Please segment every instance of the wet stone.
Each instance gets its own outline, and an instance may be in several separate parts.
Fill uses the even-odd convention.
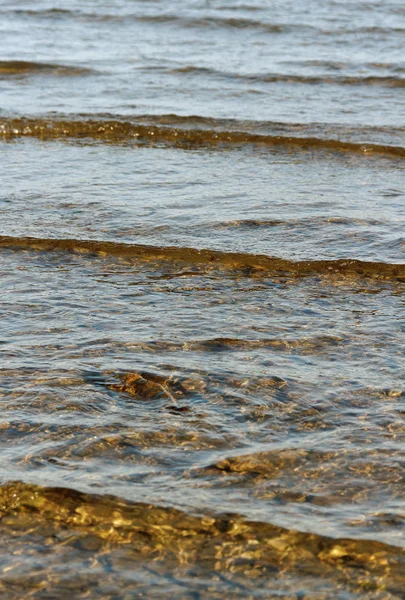
[[[156,374],[147,372],[135,372],[131,373],[126,373],[119,376],[120,384],[109,384],[109,389],[130,395],[136,400],[148,402],[148,401],[167,400],[173,403],[166,408],[179,412],[186,412],[189,410],[187,406],[179,406],[178,401],[193,395],[197,389],[201,389],[201,385],[198,381],[194,383],[189,379],[185,381],[184,386],[180,379],[176,378],[160,376]]]

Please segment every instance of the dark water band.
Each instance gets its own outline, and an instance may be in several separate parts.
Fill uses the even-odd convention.
[[[161,260],[176,261],[202,265],[241,269],[245,269],[246,274],[252,271],[256,274],[271,275],[307,276],[320,275],[341,275],[380,278],[405,281],[405,264],[387,263],[345,259],[331,260],[312,260],[294,261],[270,256],[183,247],[145,245],[91,240],[0,236],[0,248],[25,249],[45,251],[62,251],[104,254],[126,258],[136,258],[150,260]]]
[[[147,124],[116,120],[96,120],[90,119],[74,120],[43,118],[0,118],[0,135],[6,140],[21,137],[32,137],[43,140],[61,140],[65,139],[98,141],[106,143],[129,143],[143,145],[160,145],[185,149],[206,148],[236,148],[250,145],[271,148],[279,148],[289,151],[315,151],[342,152],[366,154],[377,154],[400,158],[405,157],[405,147],[373,143],[363,143],[313,137],[300,137],[284,135],[271,135],[231,130],[220,130],[176,127],[158,124]]]
[[[388,75],[384,76],[376,75],[361,76],[351,75],[335,75],[327,74],[313,75],[277,73],[253,73],[249,74],[224,71],[205,67],[197,67],[190,65],[183,67],[169,69],[169,72],[180,75],[189,75],[193,76],[198,75],[209,76],[229,80],[236,80],[249,81],[259,83],[279,83],[296,84],[319,85],[368,86],[377,86],[399,88],[405,87],[405,78],[400,76]]]
[[[94,72],[91,69],[68,65],[64,65],[34,62],[27,61],[12,60],[8,61],[0,61],[0,77],[5,76],[11,76],[37,74],[70,75],[82,75]]]

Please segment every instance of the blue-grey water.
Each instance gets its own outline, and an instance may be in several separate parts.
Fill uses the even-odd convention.
[[[159,0],[71,1],[33,0],[0,3],[0,271],[2,290],[0,308],[0,598],[128,598],[358,600],[401,600],[405,594],[405,172],[405,9],[402,1],[299,1]]]

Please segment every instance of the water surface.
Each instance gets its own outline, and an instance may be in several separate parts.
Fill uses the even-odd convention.
[[[58,2],[2,2],[0,26],[0,143],[2,154],[0,202],[1,349],[0,490],[0,594],[7,598],[136,598],[140,597],[399,600],[405,593],[404,415],[405,411],[404,309],[405,261],[403,49],[405,13],[401,2],[269,2],[191,1]]]

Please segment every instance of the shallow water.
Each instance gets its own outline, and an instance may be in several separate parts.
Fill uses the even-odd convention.
[[[0,203],[0,273],[2,282],[0,392],[3,407],[0,423],[0,596],[6,598],[136,598],[140,597],[400,600],[405,594],[404,414],[405,253],[403,51],[405,12],[401,2],[289,3],[133,1],[64,3],[38,0],[2,4],[0,26],[0,144],[2,152]]]

